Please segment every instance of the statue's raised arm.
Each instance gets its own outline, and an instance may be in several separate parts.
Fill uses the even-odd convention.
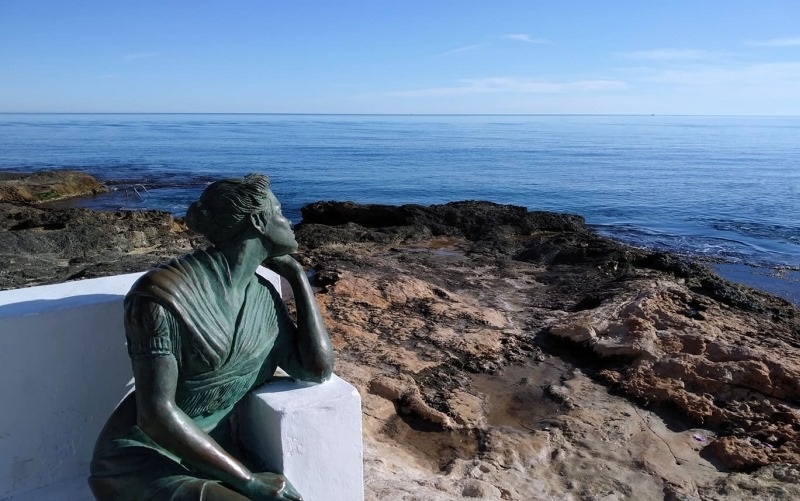
[[[331,378],[333,360],[331,344],[303,268],[289,255],[298,248],[290,224],[283,215],[266,176],[253,173],[244,178],[218,181],[208,186],[199,199],[188,208],[186,220],[190,228],[205,235],[213,245],[153,269],[138,280],[125,298],[125,330],[137,389],[117,407],[98,438],[91,467],[90,485],[96,498],[102,501],[168,500],[298,500],[302,499],[285,477],[276,472],[254,472],[254,467],[233,453],[230,418],[235,404],[250,390],[264,383],[279,366],[296,379],[321,382]],[[287,280],[294,291],[298,321],[293,323],[275,287],[255,273],[262,262]]]

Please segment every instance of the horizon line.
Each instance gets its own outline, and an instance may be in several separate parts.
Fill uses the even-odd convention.
[[[402,116],[407,117],[420,116],[424,117],[447,116],[507,116],[511,117],[540,116],[627,116],[646,117],[650,116],[673,117],[764,117],[787,118],[800,117],[800,115],[788,114],[699,114],[677,113],[672,114],[658,113],[337,113],[315,112],[48,112],[0,111],[0,115],[256,115],[279,116]]]

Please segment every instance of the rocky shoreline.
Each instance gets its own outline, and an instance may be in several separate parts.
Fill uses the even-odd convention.
[[[383,206],[319,201],[306,207],[296,232],[302,247],[297,257],[310,269],[337,353],[337,372],[359,388],[364,402],[366,496],[368,500],[502,499],[506,500],[599,499],[800,499],[800,311],[786,300],[724,280],[701,265],[666,254],[640,250],[595,235],[579,217],[474,201],[432,206]],[[0,289],[142,270],[204,243],[167,212],[95,212],[83,209],[49,209],[29,203],[0,202]]]

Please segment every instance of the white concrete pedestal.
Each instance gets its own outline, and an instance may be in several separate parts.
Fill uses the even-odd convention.
[[[240,426],[239,432],[242,442],[274,471],[283,473],[297,489],[306,501],[364,501],[363,482],[361,400],[357,390],[351,385],[334,375],[329,381],[321,384],[300,383],[289,380],[270,383],[246,396],[239,418]]]

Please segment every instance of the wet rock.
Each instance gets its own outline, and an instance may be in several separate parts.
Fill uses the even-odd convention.
[[[564,386],[553,384],[545,386],[543,394],[555,402],[561,404],[568,409],[573,409],[575,405],[573,400],[570,396],[569,389]]]
[[[785,500],[800,499],[800,466],[784,464],[767,466],[759,469],[750,474],[737,473],[727,476],[701,491],[705,499],[737,501],[749,501],[754,499]]]
[[[411,242],[434,236],[456,236],[484,243],[484,249],[502,250],[501,245],[520,235],[529,235],[536,232],[557,232],[566,231],[584,234],[588,232],[582,217],[573,215],[529,211],[523,207],[478,201],[464,201],[431,206],[409,205],[398,206],[376,205],[361,205],[350,202],[318,202],[305,206],[302,210],[303,222],[296,228],[299,238],[314,248],[328,243],[371,242],[385,243],[394,242]]]

